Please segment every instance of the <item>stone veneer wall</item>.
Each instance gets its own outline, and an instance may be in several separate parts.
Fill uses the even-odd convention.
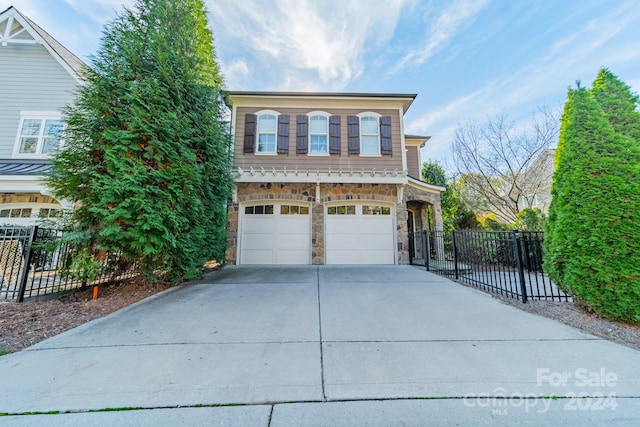
[[[437,230],[442,230],[442,216],[439,192],[426,192],[410,186],[405,186],[403,200],[398,201],[398,190],[399,186],[390,184],[349,184],[343,183],[321,184],[319,197],[316,201],[316,183],[237,183],[237,200],[229,206],[228,239],[228,248],[226,254],[226,261],[230,264],[237,264],[237,250],[239,203],[251,201],[268,200],[293,200],[311,203],[312,225],[312,265],[324,265],[324,207],[326,203],[344,201],[379,201],[394,204],[396,208],[397,254],[397,264],[409,264],[409,249],[407,219],[407,201],[414,201],[427,203],[433,206],[434,214],[434,225]],[[424,224],[426,224],[426,209],[422,208]]]
[[[433,206],[434,218],[433,218],[435,229],[441,231],[443,228],[440,193],[438,192],[428,192],[422,191],[410,186],[406,186],[404,195],[405,201],[415,201],[427,203]],[[427,222],[426,213],[426,209],[422,209],[423,221],[423,226],[426,226]]]
[[[398,202],[397,185],[381,184],[348,184],[344,183],[328,184],[320,184],[320,198],[316,201],[316,183],[237,183],[237,200],[229,206],[228,239],[228,247],[226,255],[227,264],[236,264],[238,255],[237,250],[238,228],[239,204],[243,202],[263,200],[295,200],[311,203],[312,223],[312,265],[324,265],[324,203],[344,201],[380,201],[394,204],[396,208],[396,220],[398,236],[398,264],[408,264],[407,216],[405,201]]]

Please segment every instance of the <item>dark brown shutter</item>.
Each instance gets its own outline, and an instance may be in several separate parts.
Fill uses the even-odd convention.
[[[337,115],[329,117],[329,150],[330,154],[341,154],[341,117]]]
[[[356,116],[347,116],[348,134],[348,154],[360,154],[359,128],[359,118]]]
[[[380,130],[381,152],[382,155],[392,155],[392,144],[391,121],[391,116],[381,116],[380,119]]]
[[[282,154],[288,154],[289,146],[289,125],[290,119],[289,115],[279,115],[278,118],[277,148],[277,153]]]
[[[255,150],[256,140],[256,136],[257,116],[254,114],[245,114],[245,123],[244,144],[243,153],[253,153]]]
[[[305,115],[298,115],[296,120],[297,124],[296,129],[296,150],[297,154],[306,154],[308,151],[308,117]]]

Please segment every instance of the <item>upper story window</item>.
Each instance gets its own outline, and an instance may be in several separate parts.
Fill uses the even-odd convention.
[[[62,135],[64,124],[58,113],[23,113],[21,117],[16,144],[14,150],[14,157],[42,157],[54,154],[58,152],[62,145]]]
[[[276,114],[266,113],[258,114],[257,121],[257,153],[276,153],[277,118]]]
[[[313,112],[309,114],[309,154],[328,154],[329,152],[328,142],[329,126],[329,115],[321,112]]]
[[[360,118],[360,154],[365,155],[380,155],[380,140],[379,136],[380,129],[377,115],[362,115]]]

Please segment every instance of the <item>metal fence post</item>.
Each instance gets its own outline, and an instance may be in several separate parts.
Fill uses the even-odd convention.
[[[456,232],[452,230],[452,240],[454,256],[454,260],[455,280],[459,279],[458,255],[458,252],[456,242]]]
[[[22,271],[18,282],[19,286],[17,302],[23,302],[26,290],[26,286],[28,279],[28,274],[30,270],[31,261],[33,256],[33,244],[36,238],[38,226],[34,226],[31,230],[31,234],[26,242],[27,248],[23,251],[25,255],[25,265]]]
[[[519,239],[519,235],[518,230],[513,230],[513,239],[515,250],[518,271],[522,296],[522,302],[525,303],[527,302],[527,295],[525,281],[520,244]]]
[[[422,233],[423,243],[424,257],[426,270],[429,271],[430,269],[430,237],[427,230],[423,230]]]

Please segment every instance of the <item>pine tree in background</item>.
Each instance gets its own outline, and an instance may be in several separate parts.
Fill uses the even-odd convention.
[[[570,91],[564,112],[560,137],[555,159],[556,167],[552,189],[552,200],[546,225],[544,269],[560,287],[570,293],[578,302],[608,318],[630,322],[640,322],[640,189],[639,178],[640,154],[637,142],[628,136],[615,132],[609,121],[619,123],[614,110],[607,116],[597,101],[597,97],[604,97],[603,93],[594,96],[602,87],[597,85],[593,92],[581,87]],[[613,95],[607,105],[619,103]]]
[[[104,29],[100,47],[85,75],[86,84],[79,89],[73,104],[65,111],[66,128],[65,148],[55,159],[49,184],[56,196],[77,202],[73,224],[88,246],[121,253],[127,259],[138,261],[146,275],[164,271],[172,281],[193,277],[207,259],[223,260],[226,243],[226,203],[230,195],[232,180],[230,174],[230,138],[222,121],[224,110],[222,79],[215,61],[212,34],[208,28],[204,6],[201,0],[138,0],[133,9],[125,9]]]

